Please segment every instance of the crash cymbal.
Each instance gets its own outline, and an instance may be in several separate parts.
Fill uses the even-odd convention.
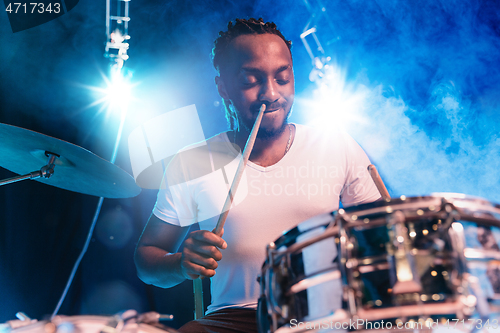
[[[40,169],[47,164],[47,153],[54,154],[59,157],[55,160],[54,174],[49,178],[35,178],[36,181],[71,191],[107,198],[126,198],[138,195],[141,190],[136,184],[132,176],[117,166],[101,158],[89,151],[74,144],[33,131],[10,125],[0,123],[0,166],[20,175],[24,175]]]

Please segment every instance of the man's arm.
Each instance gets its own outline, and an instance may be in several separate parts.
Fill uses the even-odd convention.
[[[215,270],[218,266],[217,262],[223,258],[219,248],[224,249],[228,246],[222,238],[209,231],[201,230],[191,232],[185,242],[182,252],[176,253],[188,232],[190,227],[182,227],[167,223],[152,214],[139,240],[134,256],[139,278],[146,283],[160,287],[167,288],[177,285],[187,279],[196,279],[199,275],[209,277],[215,275]]]

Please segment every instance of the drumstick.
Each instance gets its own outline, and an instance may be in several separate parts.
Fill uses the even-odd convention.
[[[242,154],[242,158],[239,164],[234,178],[223,207],[221,215],[220,215],[216,226],[213,232],[218,235],[221,236],[224,225],[229,212],[229,209],[233,201],[233,199],[240,181],[245,167],[247,163],[255,142],[256,137],[264,112],[266,108],[265,104],[262,104],[253,127],[247,141]],[[202,279],[198,278],[193,280],[195,311],[195,319],[198,319],[202,317],[204,313]]]
[[[247,163],[255,142],[256,137],[259,129],[263,114],[266,108],[264,103],[260,108],[259,113],[247,141],[242,154],[242,158],[239,164],[233,181],[227,196],[225,203],[223,207],[222,212],[217,223],[216,227],[213,232],[220,236],[229,212],[229,209],[233,201],[233,199],[240,181],[245,167]]]
[[[383,199],[387,201],[391,200],[391,198],[379,174],[375,166],[371,164],[368,166],[368,170],[377,188]]]
[[[200,277],[193,280],[194,305],[195,309],[194,315],[194,319],[200,319],[204,314],[203,292],[203,287],[201,275]]]

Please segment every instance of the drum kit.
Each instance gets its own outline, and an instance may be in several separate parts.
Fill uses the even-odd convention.
[[[263,265],[259,281],[262,293],[258,307],[258,323],[260,332],[342,331],[431,332],[454,328],[461,332],[494,331],[499,328],[500,291],[500,206],[483,199],[457,194],[435,194],[430,196],[390,199],[339,210],[332,213],[314,217],[287,231],[267,247],[267,258]],[[0,181],[3,185],[26,179],[32,179],[67,190],[108,198],[123,198],[136,196],[141,190],[128,173],[79,146],[32,131],[0,123],[0,147],[1,167],[22,175]],[[176,332],[165,326],[157,327],[161,316],[154,312],[138,315],[133,309],[110,317],[98,316],[55,316],[50,320],[40,321],[32,320],[19,312],[18,319],[0,325],[0,332],[117,332]]]
[[[464,332],[493,332],[499,329],[500,297],[500,207],[483,199],[457,194],[442,193],[429,196],[401,198],[361,205],[312,218],[289,230],[267,247],[267,258],[263,266],[260,281],[262,295],[259,301],[258,318],[260,332],[299,332],[308,330],[320,332],[332,331],[423,332],[453,331]]]

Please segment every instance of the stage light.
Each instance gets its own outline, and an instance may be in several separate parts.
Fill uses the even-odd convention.
[[[313,69],[310,74],[310,78],[317,86],[312,93],[312,98],[308,99],[297,99],[301,109],[308,110],[303,113],[304,122],[311,126],[327,128],[341,128],[348,131],[355,126],[366,123],[367,118],[364,114],[366,101],[370,90],[364,86],[351,84],[347,83],[345,71],[336,64],[330,63],[324,63],[318,59],[318,63]]]
[[[132,95],[132,85],[130,82],[131,75],[130,72],[126,73],[124,69],[115,68],[113,67],[110,72],[110,79],[107,83],[107,86],[105,91],[107,104],[111,112],[116,110],[120,112],[120,114],[126,112]]]
[[[124,118],[127,113],[129,104],[133,99],[133,89],[138,83],[132,83],[132,72],[125,68],[119,68],[113,65],[110,69],[109,75],[106,75],[102,72],[100,73],[103,80],[102,86],[82,86],[92,91],[95,101],[84,108],[87,109],[96,106],[100,106],[97,114],[105,113],[105,118],[107,118],[114,114]]]

